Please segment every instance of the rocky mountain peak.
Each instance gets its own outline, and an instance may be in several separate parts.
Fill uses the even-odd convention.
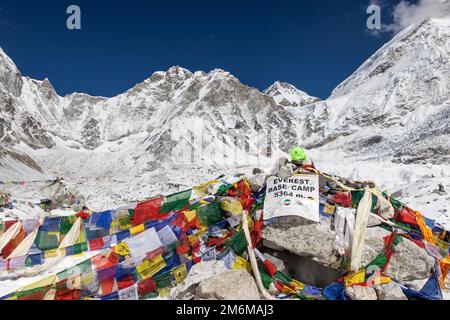
[[[299,107],[313,103],[319,101],[320,99],[309,95],[305,92],[301,91],[291,84],[284,82],[277,81],[263,92],[270,96],[280,105],[287,107]]]
[[[16,96],[20,95],[22,87],[22,79],[21,75],[19,71],[14,63],[3,50],[0,46],[0,89],[2,88],[6,91]]]

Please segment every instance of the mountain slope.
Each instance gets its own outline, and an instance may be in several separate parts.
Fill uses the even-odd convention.
[[[305,127],[299,129],[301,136],[308,142],[310,147],[319,147],[330,142],[338,148],[344,147],[347,152],[403,163],[416,163],[429,162],[437,164],[450,162],[450,120],[450,48],[448,44],[450,40],[450,18],[427,20],[400,33],[371,57],[352,75],[334,90],[329,99],[322,103],[317,103],[307,116],[302,118]]]

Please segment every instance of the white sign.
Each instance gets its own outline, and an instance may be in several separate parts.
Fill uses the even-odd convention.
[[[270,177],[267,181],[267,186],[264,207],[264,219],[267,220],[275,217],[288,216],[299,216],[316,222],[320,222],[319,209],[319,179],[318,175],[311,175],[298,175],[287,178]]]

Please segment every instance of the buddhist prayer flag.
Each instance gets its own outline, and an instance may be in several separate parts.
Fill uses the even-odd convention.
[[[192,189],[185,191],[171,195],[167,197],[166,198],[160,210],[161,213],[166,213],[183,209],[187,207],[192,193]]]
[[[146,253],[154,251],[162,246],[159,238],[155,228],[151,228],[133,237],[125,239],[124,242],[129,246],[131,256],[135,258],[141,257],[145,257]]]
[[[221,212],[221,206],[220,202],[216,200],[211,203],[205,205],[198,208],[197,209],[197,216],[200,222],[203,226],[210,226],[222,220],[223,220],[223,218]]]

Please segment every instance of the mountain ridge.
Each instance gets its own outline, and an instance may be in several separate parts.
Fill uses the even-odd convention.
[[[276,82],[264,92],[243,84],[232,74],[220,69],[193,72],[178,66],[153,73],[150,77],[121,94],[111,97],[96,97],[81,93],[59,96],[49,80],[35,80],[22,76],[9,57],[0,59],[0,141],[7,156],[0,156],[0,177],[9,178],[20,174],[63,176],[79,185],[90,199],[101,207],[107,200],[109,205],[139,198],[143,199],[157,190],[165,193],[164,184],[187,186],[228,170],[233,172],[256,166],[267,168],[277,157],[286,155],[292,145],[301,144],[309,150],[324,168],[335,168],[336,159],[358,163],[375,163],[378,167],[399,165],[395,172],[414,171],[425,163],[440,165],[448,163],[449,139],[449,49],[444,47],[450,31],[446,21],[428,20],[416,26],[407,28],[379,50],[335,89],[328,100],[319,100],[286,83]],[[22,168],[29,162],[25,155],[37,163],[28,170],[14,170],[15,166]],[[118,183],[104,190],[98,190],[97,183]],[[332,155],[333,160],[327,160],[326,154]],[[351,170],[343,164],[341,170]]]

